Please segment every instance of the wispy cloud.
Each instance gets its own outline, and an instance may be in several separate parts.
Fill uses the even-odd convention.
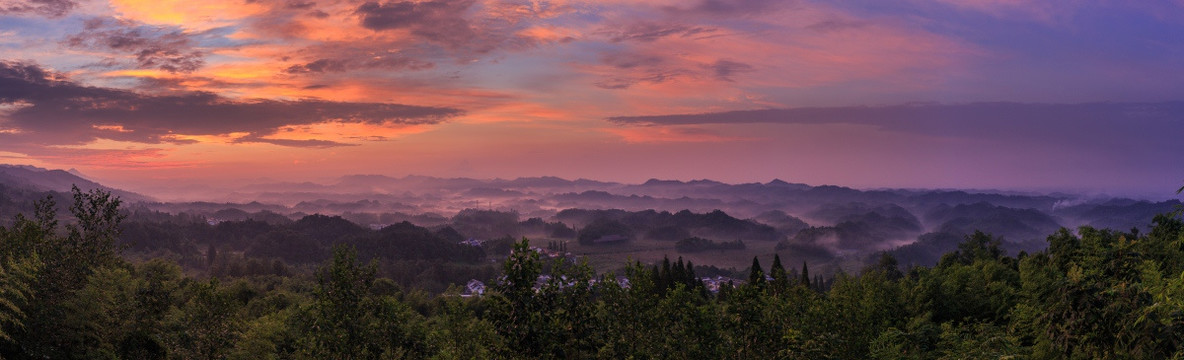
[[[4,14],[23,15],[36,15],[54,18],[62,17],[78,6],[77,2],[70,0],[0,0],[0,15]]]
[[[709,129],[699,126],[668,126],[664,127],[626,127],[605,129],[605,131],[618,136],[627,143],[709,143],[742,141],[751,139],[739,136],[726,135],[716,130]]]
[[[521,19],[522,13],[508,18],[495,6],[491,6],[472,0],[431,0],[427,1],[406,1],[366,2],[356,7],[356,14],[360,19],[361,26],[372,31],[405,31],[417,39],[443,47],[462,57],[469,57],[488,53],[497,50],[511,50],[527,48],[537,45],[537,39],[520,33],[531,25],[530,19]]]
[[[615,42],[632,41],[651,42],[662,38],[674,36],[681,37],[690,37],[709,34],[719,31],[717,28],[711,27],[682,24],[675,22],[660,22],[654,21],[638,20],[623,26],[615,26],[607,27],[597,33],[608,36],[610,41]]]
[[[83,30],[66,38],[63,43],[72,48],[114,52],[118,55],[128,55],[137,68],[154,68],[173,73],[187,73],[195,71],[205,64],[205,53],[195,48],[194,35],[173,27],[143,25],[126,20],[111,18],[93,18],[86,21]]]
[[[314,139],[281,139],[267,138],[254,135],[250,135],[235,139],[233,143],[262,143],[292,147],[319,148],[327,148],[345,146],[356,146],[359,144],[351,144],[328,140]]]

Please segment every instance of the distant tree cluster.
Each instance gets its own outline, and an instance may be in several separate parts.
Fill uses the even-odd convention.
[[[737,240],[729,242],[717,242],[710,240],[697,237],[690,237],[678,241],[675,246],[676,251],[680,253],[691,253],[716,250],[740,250],[745,249],[745,245],[741,240]]]
[[[523,234],[532,234],[550,238],[563,239],[575,239],[579,234],[573,229],[569,227],[563,222],[545,222],[542,218],[534,217],[520,223],[519,226]]]
[[[631,240],[633,236],[633,229],[620,221],[606,218],[600,218],[593,221],[584,227],[579,231],[578,240],[580,244],[585,245],[611,244],[612,243],[623,242]]]
[[[722,211],[716,210],[708,213],[698,214],[685,210],[674,213],[650,210],[633,212],[621,210],[599,210],[567,209],[557,213],[556,218],[573,223],[585,224],[579,231],[579,243],[588,245],[629,241],[641,236],[649,239],[667,241],[678,241],[694,236],[709,238],[735,238],[759,241],[775,241],[785,237],[773,227],[748,220],[743,220],[732,217]]]
[[[515,212],[501,212],[492,210],[464,209],[452,218],[451,224],[459,232],[468,236],[483,239],[487,239],[504,236],[516,237],[520,235],[519,222],[519,214]]]

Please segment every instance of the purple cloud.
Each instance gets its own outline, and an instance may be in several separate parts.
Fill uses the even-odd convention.
[[[651,42],[662,38],[675,36],[682,37],[690,37],[702,34],[708,34],[718,30],[714,28],[699,26],[692,26],[675,23],[667,23],[647,21],[637,21],[624,26],[615,27],[601,31],[602,34],[607,34],[612,42],[636,41],[645,42]]]
[[[637,83],[661,83],[682,78],[712,78],[720,81],[733,82],[735,75],[756,71],[751,65],[729,60],[721,60],[708,64],[696,64],[655,55],[637,53],[633,52],[616,52],[603,54],[600,59],[601,63],[619,71],[608,75],[602,80],[594,83],[595,86],[606,89],[626,89]]]
[[[356,11],[362,18],[362,26],[372,30],[410,29],[413,34],[428,40],[452,47],[459,47],[469,43],[479,36],[464,15],[476,1],[470,0],[435,0],[419,2],[401,1],[381,3],[375,2],[368,2],[359,6]]]
[[[668,7],[664,9],[669,13],[676,14],[688,14],[704,16],[726,16],[749,15],[757,14],[775,9],[779,7],[788,5],[793,3],[793,1],[785,0],[701,0],[688,7]]]
[[[0,14],[22,15],[29,14],[38,15],[51,18],[57,18],[65,15],[78,6],[77,2],[70,0],[0,0]]]
[[[116,52],[122,54],[135,55],[136,68],[155,68],[174,73],[191,73],[204,65],[204,52],[194,49],[196,44],[192,34],[174,28],[136,24],[126,20],[99,18],[94,18],[86,21],[84,31],[70,36],[62,42],[68,46],[74,48]]]
[[[726,60],[717,60],[715,63],[705,66],[714,76],[717,80],[732,82],[733,81],[733,76],[742,73],[748,73],[756,70],[750,65],[738,62]]]
[[[283,70],[287,73],[298,74],[343,72],[351,70],[365,69],[400,70],[423,70],[433,68],[435,64],[409,57],[396,55],[394,56],[356,56],[348,58],[323,58],[303,64],[293,65]]]
[[[1184,133],[1184,102],[1162,102],[1158,103],[1093,103],[1071,104],[981,103],[947,105],[935,104],[916,104],[870,107],[865,106],[751,110],[711,113],[650,116],[620,116],[607,118],[609,122],[624,125],[652,126],[718,124],[846,124],[874,126],[883,130],[932,136],[970,139],[974,138],[1013,139],[1023,138],[1038,141],[1100,147],[1114,146],[1129,147],[1135,138],[1144,146],[1168,144],[1175,148],[1179,134]]]

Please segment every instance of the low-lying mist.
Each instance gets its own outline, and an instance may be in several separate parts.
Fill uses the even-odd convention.
[[[143,203],[147,209],[172,213],[186,212],[201,215],[214,222],[264,218],[279,215],[294,220],[312,214],[336,215],[362,226],[377,229],[405,221],[422,227],[452,227],[467,239],[484,240],[503,237],[527,237],[541,241],[571,241],[573,254],[657,262],[663,256],[698,258],[704,265],[741,266],[753,256],[770,257],[776,253],[789,260],[856,269],[863,260],[885,251],[895,254],[902,264],[928,265],[976,230],[1000,238],[1008,252],[1034,251],[1045,247],[1044,238],[1064,226],[1071,229],[1084,225],[1121,229],[1147,229],[1154,214],[1173,210],[1178,201],[1154,202],[1064,194],[1026,194],[940,190],[860,190],[835,186],[813,186],[776,180],[765,183],[728,184],[709,180],[682,181],[654,179],[638,185],[547,177],[490,180],[415,176],[396,178],[377,175],[344,176],[334,183],[276,183],[244,185],[225,197],[230,202]],[[622,235],[614,241],[576,243],[577,237],[596,231]],[[593,229],[617,227],[612,231]]]
[[[628,259],[654,263],[666,257],[685,257],[701,265],[743,269],[754,256],[767,260],[776,253],[791,263],[802,262],[815,265],[816,271],[858,271],[866,261],[885,251],[895,255],[902,265],[931,265],[968,235],[980,230],[1001,240],[1004,248],[1011,253],[1043,249],[1046,237],[1061,228],[1092,227],[1147,231],[1154,215],[1176,210],[1180,201],[1155,202],[1060,193],[1027,194],[949,190],[861,190],[829,185],[813,186],[776,180],[765,183],[729,184],[710,180],[680,181],[655,179],[639,184],[538,177],[505,180],[409,176],[398,178],[376,175],[353,175],[326,182],[243,184],[202,201],[164,202],[129,191],[116,191],[125,201],[132,223],[171,221],[176,215],[212,226],[224,223],[259,222],[284,227],[313,215],[337,216],[363,229],[376,231],[404,223],[443,233],[442,238],[481,246],[524,237],[563,251],[557,255],[585,256],[601,267],[618,267]],[[103,188],[77,174],[29,167],[2,167],[4,201],[0,201],[0,210],[15,215],[44,193],[65,192],[75,182],[85,188]],[[195,247],[215,240],[191,239]],[[270,241],[286,242],[282,234]],[[336,239],[313,239],[328,243]]]

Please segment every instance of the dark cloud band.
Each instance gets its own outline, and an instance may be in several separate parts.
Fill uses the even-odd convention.
[[[288,141],[262,138],[286,126],[314,124],[331,121],[394,126],[436,124],[463,113],[460,109],[380,103],[339,102],[307,99],[299,100],[232,99],[205,92],[192,92],[170,95],[147,95],[120,89],[83,86],[31,63],[0,61],[0,103],[13,108],[0,121],[9,131],[3,140],[48,145],[80,145],[100,138],[151,144],[176,142],[173,135],[222,135],[234,133],[250,133],[242,142],[263,142],[286,146],[324,147],[346,145],[328,140]]]
[[[1035,140],[1089,142],[1097,146],[1112,146],[1131,143],[1135,137],[1144,142],[1173,142],[1184,130],[1184,102],[1133,103],[1034,104],[1001,102],[947,105],[925,104],[870,107],[828,107],[737,111],[713,113],[648,116],[627,116],[609,117],[608,121],[616,124],[645,126],[726,124],[840,124],[872,126],[883,130],[926,135],[966,138],[1015,138],[1022,137]]]

